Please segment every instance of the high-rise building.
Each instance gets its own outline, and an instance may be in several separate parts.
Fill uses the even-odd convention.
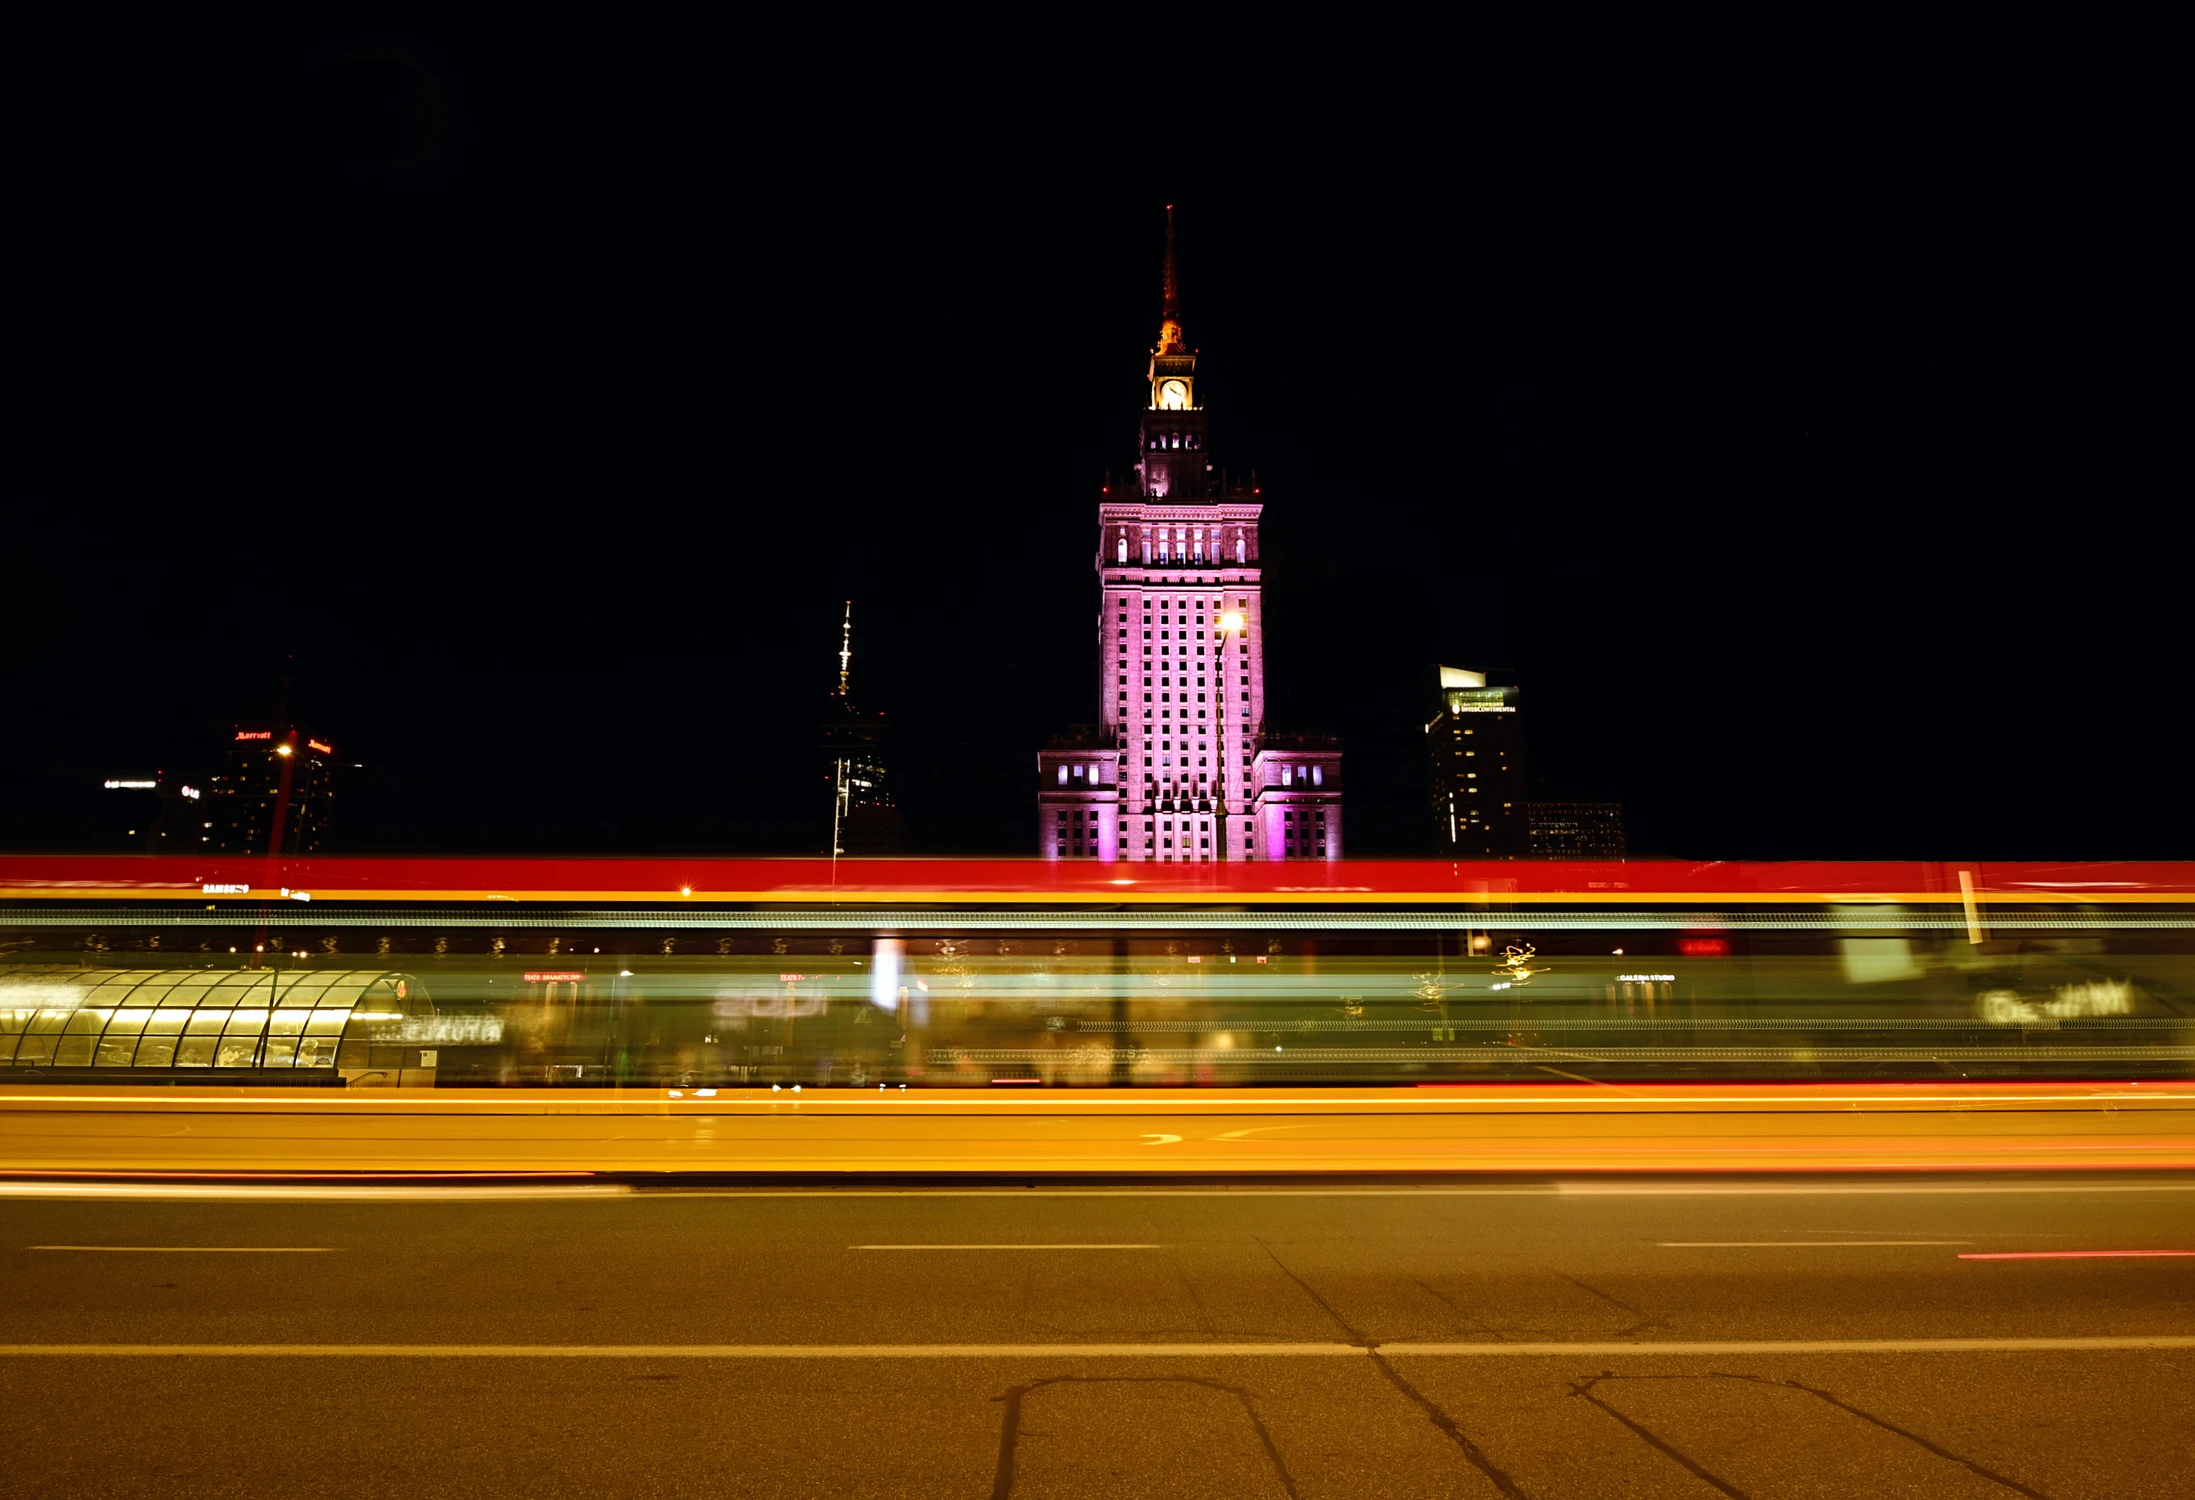
[[[865,712],[857,707],[850,693],[851,603],[849,599],[843,621],[837,689],[830,696],[822,729],[823,774],[832,799],[833,853],[851,855],[892,855],[901,850],[901,817],[892,790],[886,757],[888,725],[883,711]]]
[[[1057,738],[1039,754],[1039,849],[1045,856],[1191,864],[1233,859],[1341,858],[1343,847],[1339,746],[1266,732],[1263,660],[1264,619],[1258,530],[1263,507],[1255,481],[1228,483],[1213,465],[1206,413],[1197,396],[1197,353],[1183,338],[1172,213],[1169,207],[1161,329],[1149,361],[1133,493],[1100,502],[1097,565],[1102,591],[1097,635],[1101,718]]]
[[[1441,666],[1439,670],[1439,707],[1426,727],[1432,772],[1432,806],[1440,851],[1457,857],[1509,859],[1527,857],[1533,852],[1527,812],[1525,738],[1520,687],[1490,685],[1485,672]]]
[[[211,778],[205,790],[199,847],[209,853],[300,855],[324,851],[331,822],[336,770],[332,745],[295,727],[236,728],[220,773]]]
[[[1532,857],[1544,859],[1625,859],[1626,841],[1621,803],[1598,802],[1533,802],[1526,804]]]
[[[190,853],[203,850],[202,789],[171,777],[164,770],[120,770],[104,777],[100,847],[138,850],[148,854]]]

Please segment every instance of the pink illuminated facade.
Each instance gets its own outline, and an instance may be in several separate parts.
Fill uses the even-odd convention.
[[[1040,753],[1039,847],[1049,857],[1198,864],[1225,860],[1338,859],[1342,853],[1340,752],[1331,741],[1266,733],[1258,490],[1255,484],[1223,485],[1209,455],[1206,412],[1196,396],[1196,353],[1183,342],[1170,212],[1163,320],[1148,371],[1149,397],[1141,424],[1135,498],[1102,502],[1096,564],[1103,591],[1098,629],[1100,720],[1065,733]]]

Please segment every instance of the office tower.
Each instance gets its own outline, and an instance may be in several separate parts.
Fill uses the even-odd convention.
[[[1055,738],[1039,755],[1039,849],[1045,856],[1195,864],[1231,859],[1339,858],[1343,850],[1339,745],[1266,732],[1263,657],[1264,612],[1258,530],[1263,508],[1256,482],[1225,482],[1212,461],[1206,409],[1197,396],[1197,354],[1183,336],[1172,216],[1169,208],[1161,328],[1149,362],[1133,492],[1100,502],[1097,568],[1102,588],[1098,626],[1100,718]]]
[[[833,852],[848,855],[893,855],[901,851],[901,817],[894,798],[886,758],[888,726],[884,712],[863,712],[850,694],[851,604],[848,600],[843,621],[837,689],[830,695],[822,728],[822,771],[832,802]]]
[[[1531,855],[1544,859],[1622,859],[1626,857],[1626,840],[1621,804],[1604,802],[1531,802],[1526,804]]]
[[[1432,800],[1438,850],[1457,857],[1510,859],[1528,857],[1533,852],[1527,815],[1525,738],[1520,687],[1490,685],[1484,672],[1440,666],[1438,709],[1425,728],[1432,770]]]
[[[204,789],[170,777],[166,771],[122,770],[104,777],[102,784],[108,806],[103,809],[101,846],[125,848],[149,854],[196,853],[206,849],[204,819],[200,814]]]
[[[211,853],[300,855],[325,851],[335,792],[335,766],[332,745],[292,726],[235,729],[220,773],[210,779],[203,797],[199,848]]]

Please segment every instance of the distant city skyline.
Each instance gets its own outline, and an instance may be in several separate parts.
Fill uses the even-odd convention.
[[[119,768],[212,768],[228,725],[276,720],[283,660],[296,656],[293,716],[333,734],[345,761],[335,841],[343,850],[811,852],[828,841],[815,731],[846,599],[857,600],[861,705],[890,710],[893,793],[910,853],[1027,853],[1032,753],[1092,713],[1091,501],[1133,468],[1151,334],[1154,226],[1171,200],[1190,284],[1198,401],[1223,416],[1224,468],[1258,473],[1268,721],[1346,743],[1350,856],[1425,849],[1424,679],[1441,662],[1512,673],[1531,698],[1530,802],[1621,802],[1630,847],[1685,856],[2165,857],[2195,841],[2178,765],[2170,551],[2155,544],[2149,382],[2069,321],[2011,343],[1995,298],[1921,296],[1905,260],[1854,254],[1852,237],[2017,272],[2018,306],[2070,309],[2065,268],[1997,238],[1979,260],[1886,202],[1810,176],[1655,202],[1621,232],[1498,183],[1450,202],[1375,173],[1349,191],[1172,168],[974,197],[910,182],[847,198],[791,178],[718,208],[739,245],[780,244],[767,273],[725,275],[719,226],[610,231],[704,167],[688,146],[656,144],[606,178],[531,143],[529,120],[477,58],[456,71],[504,147],[402,190],[345,166],[348,138],[320,141],[326,167],[231,199],[208,184],[158,209],[178,231],[145,276],[56,263],[28,336],[55,373],[37,391],[0,580],[11,613],[0,651],[0,845],[71,848],[123,807],[100,783]],[[2108,770],[2073,798],[2033,798],[2069,753],[2059,733],[2015,731],[2039,683],[2075,683],[2109,743]],[[1766,210],[1815,221],[1826,202],[1839,233],[1729,262]],[[2004,622],[2021,649],[1947,660],[1928,633],[1940,619]],[[2112,601],[2103,626],[2049,602],[2099,589]],[[2054,549],[2003,516],[2049,516]],[[551,234],[538,213],[554,201],[575,217]]]

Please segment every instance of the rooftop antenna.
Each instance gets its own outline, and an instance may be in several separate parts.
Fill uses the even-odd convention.
[[[1178,320],[1180,316],[1179,284],[1175,244],[1174,205],[1169,203],[1166,207],[1166,247],[1163,280],[1163,299],[1162,318],[1169,320]]]
[[[1175,246],[1174,205],[1167,204],[1166,248],[1162,290],[1163,303],[1159,345],[1155,353],[1179,356],[1186,348],[1180,320],[1179,281]]]
[[[835,891],[839,858],[842,852],[842,820],[848,809],[847,759],[841,755],[835,759],[831,850],[832,864],[832,885]],[[845,604],[839,660],[840,664],[837,695],[842,701],[847,699],[849,690],[850,658],[851,602],[849,598]]]
[[[850,666],[850,629],[851,601],[847,600],[845,606],[845,614],[842,626],[842,641],[839,653],[839,674],[838,697],[847,697]]]

